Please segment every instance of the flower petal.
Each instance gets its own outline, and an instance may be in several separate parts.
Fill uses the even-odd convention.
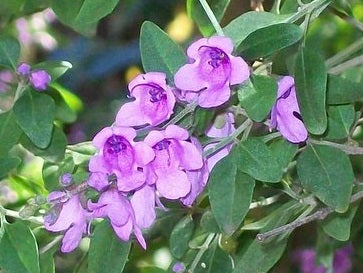
[[[122,105],[116,116],[116,120],[115,122],[117,126],[138,126],[146,124],[150,124],[150,122],[149,118],[144,115],[140,108],[140,105],[138,101],[132,101],[134,102],[129,102]]]
[[[179,69],[176,73],[174,77],[174,82],[176,87],[180,89],[189,91],[193,91],[195,92],[209,87],[209,83],[203,79],[201,77],[199,69],[199,61],[192,64],[186,64]]]
[[[61,251],[64,253],[67,253],[73,251],[79,244],[82,238],[82,235],[85,229],[86,225],[86,224],[82,225],[75,225],[68,229],[63,238],[62,241]]]
[[[191,184],[185,172],[178,170],[171,170],[168,172],[156,172],[158,179],[156,183],[157,189],[162,196],[169,199],[177,199],[185,196],[189,193],[191,188]]]
[[[151,226],[156,218],[155,207],[155,192],[152,187],[146,186],[141,189],[135,192],[131,199],[131,204],[134,211],[135,215],[136,224],[141,228],[147,228]]]
[[[200,169],[203,165],[202,155],[201,154],[197,147],[191,143],[186,141],[179,141],[180,146],[181,144],[182,150],[182,154],[180,155],[181,161],[181,166],[186,170],[193,170]]]
[[[202,92],[201,93],[199,97],[198,103],[200,107],[208,108],[215,107],[223,104],[228,101],[231,95],[231,91],[229,85],[222,86],[224,87],[213,89],[208,89]]]
[[[134,147],[136,159],[137,163],[141,165],[146,165],[152,161],[155,157],[155,154],[153,150],[150,146],[143,142],[137,142]]]
[[[231,69],[231,73],[229,81],[230,85],[240,84],[241,83],[248,79],[250,75],[250,71],[248,66],[246,62],[240,57],[228,56],[230,57]]]
[[[185,140],[189,138],[189,134],[188,131],[183,128],[176,125],[169,125],[165,130],[165,138],[175,139],[180,140]]]

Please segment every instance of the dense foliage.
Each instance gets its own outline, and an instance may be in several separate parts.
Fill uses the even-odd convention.
[[[266,272],[359,272],[363,262],[362,232],[363,226],[361,199],[363,195],[362,181],[363,129],[362,107],[363,93],[363,5],[359,1],[337,0],[280,0],[270,1],[250,0],[251,10],[232,15],[237,3],[229,0],[186,0],[185,7],[173,1],[166,5],[165,19],[156,8],[156,23],[145,20],[139,29],[139,50],[133,42],[126,46],[107,48],[83,39],[74,41],[70,48],[57,51],[55,44],[62,32],[89,37],[102,33],[101,25],[121,8],[132,14],[112,27],[126,28],[135,8],[150,9],[145,1],[55,0],[1,0],[0,16],[0,272],[16,273],[91,272],[261,273]],[[83,79],[92,90],[94,80],[100,80],[99,89],[107,80],[101,81],[109,71],[124,69],[128,67],[123,96],[113,92],[112,111],[93,106],[64,86],[76,87]],[[83,119],[93,124],[92,136],[87,139],[72,127],[83,110]],[[173,8],[182,16],[185,9],[190,19],[183,17],[175,35],[165,23],[171,16]],[[34,42],[59,57],[31,56],[25,57]],[[200,31],[193,37],[184,37],[191,19]],[[57,19],[58,34],[41,28]],[[26,22],[31,21],[38,34],[26,33]],[[81,60],[90,49],[98,53],[92,60]],[[143,70],[135,68],[140,56]],[[111,118],[100,117],[106,112]],[[76,64],[72,69],[72,57]]]

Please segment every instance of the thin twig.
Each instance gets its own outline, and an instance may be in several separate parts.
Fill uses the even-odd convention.
[[[320,141],[312,139],[310,139],[309,142],[315,144],[321,145],[325,145],[337,148],[341,150],[347,154],[356,155],[358,155],[363,154],[363,149],[362,147],[358,147],[347,145],[337,143],[326,141]]]
[[[203,244],[200,248],[191,265],[189,269],[188,268],[188,273],[194,273],[194,271],[197,266],[199,262],[206,250],[208,250],[210,244],[213,240],[215,238],[215,234],[214,233],[210,233],[207,238]]]
[[[245,130],[252,124],[252,120],[248,119],[240,126],[229,136],[224,138],[217,144],[214,147],[207,150],[203,153],[203,156],[206,157],[213,154],[226,146],[231,143]]]
[[[337,53],[337,54],[326,60],[325,64],[327,68],[331,68],[336,65],[345,60],[350,56],[355,53],[362,49],[363,43],[363,38],[361,38],[356,41],[343,50]]]
[[[4,215],[19,219],[29,221],[38,224],[43,224],[43,220],[42,217],[37,217],[33,216],[26,218],[20,216],[18,211],[16,211],[8,209],[2,208],[1,211]]]
[[[278,201],[280,196],[281,196],[281,193],[280,193],[273,196],[267,198],[263,200],[255,202],[252,202],[249,207],[249,209],[252,209],[264,206],[267,206],[272,204]]]
[[[350,68],[358,66],[363,64],[363,55],[361,55],[349,60],[334,67],[329,70],[329,73],[334,74],[339,74]]]
[[[217,34],[221,36],[225,36],[224,35],[223,31],[218,21],[213,12],[208,4],[206,0],[199,0],[199,1],[203,8],[216,31]]]
[[[176,124],[178,122],[188,114],[193,112],[197,106],[198,104],[197,102],[193,102],[189,104],[185,106],[186,107],[182,110],[167,123],[161,128],[166,128],[168,126],[172,124]]]
[[[310,215],[294,221],[290,223],[271,230],[267,232],[257,234],[256,238],[259,242],[263,242],[267,239],[275,236],[278,235],[292,231],[298,227],[309,223],[316,220],[322,220],[324,219],[335,210],[329,207],[325,207],[320,209],[314,213]],[[354,194],[351,198],[350,203],[353,203],[363,198],[363,191],[361,191]]]
[[[39,250],[39,253],[42,254],[46,253],[48,251],[55,245],[63,238],[63,235],[58,235],[60,236],[57,236],[50,242]]]

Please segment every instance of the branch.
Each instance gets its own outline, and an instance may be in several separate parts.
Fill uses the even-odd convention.
[[[218,21],[213,12],[208,4],[206,0],[199,0],[199,1],[203,8],[216,31],[216,33],[220,36],[224,36],[223,30],[222,29]]]
[[[290,223],[276,228],[266,232],[257,234],[256,239],[260,242],[264,242],[266,239],[282,234],[292,231],[296,228],[300,226],[304,225],[316,220],[322,220],[324,219],[335,210],[329,207],[325,207],[320,209],[314,213],[310,215],[300,219],[298,219]],[[354,194],[351,198],[350,203],[353,203],[363,198],[363,191],[361,191]]]
[[[320,141],[312,139],[310,139],[309,142],[314,144],[331,146],[341,150],[347,154],[355,155],[359,155],[363,154],[363,147],[358,147],[347,145],[337,143],[326,141]]]

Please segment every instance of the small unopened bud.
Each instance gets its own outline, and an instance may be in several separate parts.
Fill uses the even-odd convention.
[[[62,204],[56,204],[45,214],[43,218],[44,218],[44,222],[45,222],[50,225],[54,224],[57,220],[61,211],[62,207]]]
[[[65,173],[60,176],[59,181],[62,186],[66,186],[66,187],[72,184],[73,183],[73,179],[72,174],[68,173]]]
[[[178,262],[174,264],[172,268],[172,271],[176,273],[180,273],[185,271],[185,269],[186,269],[184,264],[180,262]]]
[[[35,215],[39,208],[39,206],[35,204],[29,204],[22,208],[19,212],[19,216],[22,218],[26,219],[30,217]]]
[[[17,72],[19,75],[23,77],[27,77],[30,73],[30,69],[31,69],[30,65],[26,63],[21,63],[17,68]]]

